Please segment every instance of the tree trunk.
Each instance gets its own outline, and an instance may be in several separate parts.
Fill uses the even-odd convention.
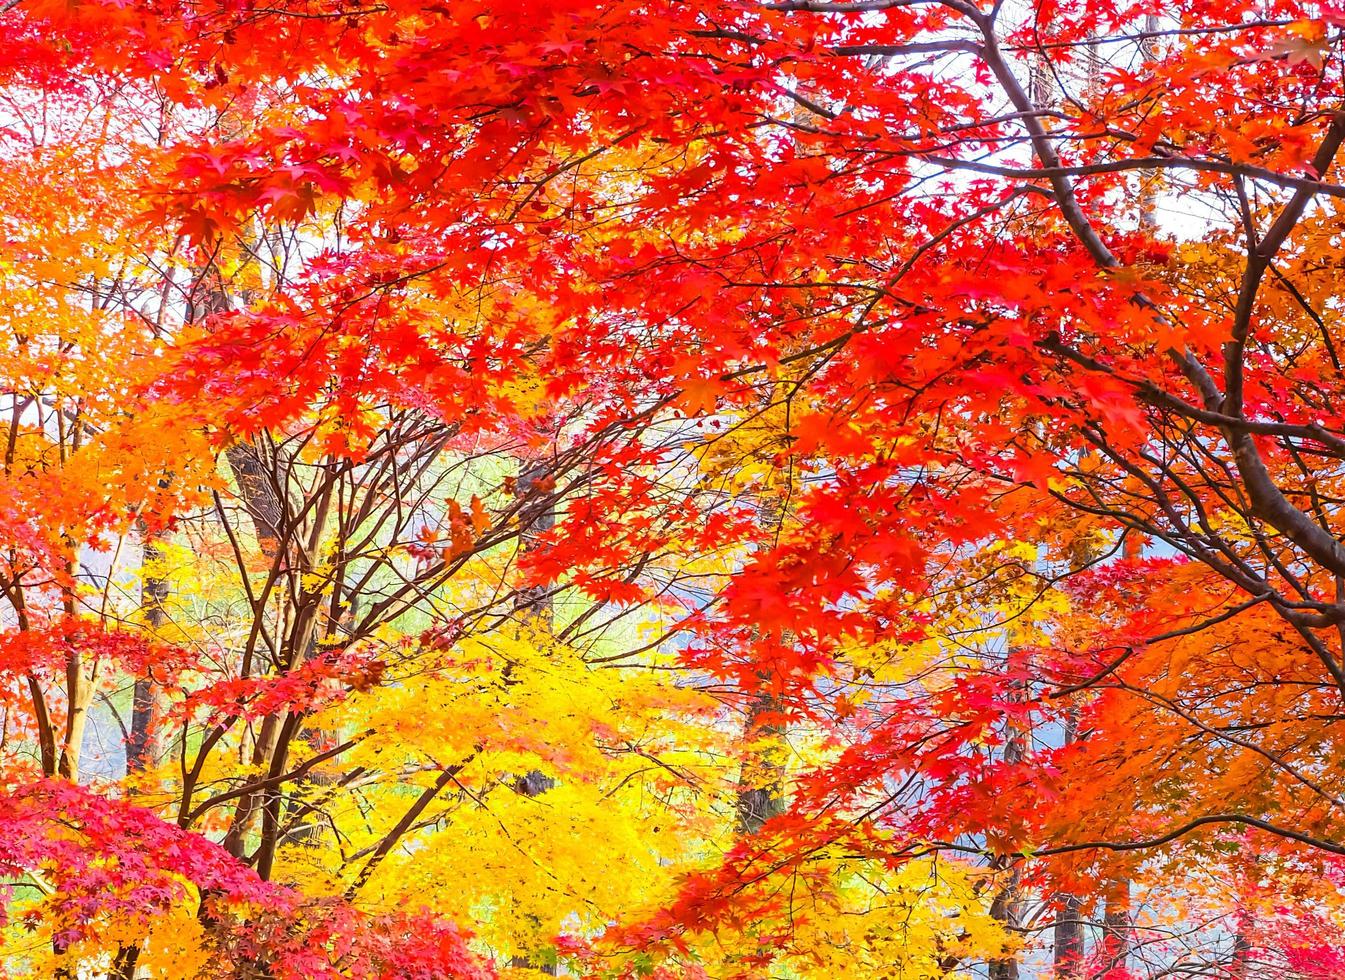
[[[147,669],[146,675],[135,680],[130,729],[127,740],[127,773],[140,772],[158,761],[162,748],[160,734],[157,730],[162,708],[159,693],[151,672]],[[169,591],[168,581],[155,574],[144,572],[142,576],[141,609],[145,624],[152,638],[158,637],[166,621],[165,606]],[[149,568],[162,559],[159,536],[146,533],[142,524],[144,538],[142,568]]]
[[[769,720],[771,715],[778,714],[781,706],[778,700],[761,690],[754,694],[749,704],[742,730],[744,743],[761,740],[758,750],[743,759],[740,771],[740,784],[736,804],[738,832],[744,835],[755,835],[769,819],[783,813],[785,808],[783,791],[785,726]],[[782,526],[784,517],[781,501],[767,498],[758,504],[758,515],[764,529],[773,537]],[[768,674],[760,673],[757,678],[764,684],[769,682]],[[781,642],[788,645],[793,639],[786,633]]]
[[[1057,917],[1053,931],[1053,976],[1059,980],[1076,980],[1081,974],[1085,950],[1085,940],[1081,915],[1083,902],[1079,895],[1063,891],[1056,895]],[[1068,745],[1074,742],[1077,736],[1078,712],[1077,707],[1071,707],[1067,713],[1063,744]]]
[[[515,602],[515,610],[521,621],[549,629],[553,626],[554,609],[546,589],[541,586],[521,590]],[[535,547],[537,536],[553,528],[555,521],[554,503],[546,500],[530,512],[519,515],[524,527],[521,536],[521,547],[525,551]],[[557,781],[540,771],[532,770],[514,781],[513,789],[525,797],[535,798],[554,788]],[[526,463],[521,465],[515,490],[520,498],[526,498],[534,489],[547,470],[545,463]],[[511,959],[511,967],[534,970],[546,975],[557,975],[559,969],[554,965],[537,964],[529,956],[516,956]]]
[[[765,719],[780,710],[777,700],[765,694],[757,694],[751,702],[743,726],[743,737],[745,741],[765,738],[766,742],[757,752],[743,760],[736,806],[738,833],[749,836],[758,833],[766,821],[784,812],[782,742],[786,730],[783,726]]]
[[[1108,971],[1125,969],[1130,950],[1130,881],[1125,877],[1108,882],[1105,900],[1103,949],[1105,967]]]
[[[1010,867],[1005,883],[991,904],[990,916],[1011,932],[1021,928],[1022,923],[1023,901],[1021,891],[1021,873],[1016,865],[1011,867],[1009,863],[1016,860],[1012,855],[995,860],[999,868]],[[1026,733],[1010,721],[1004,751],[1004,761],[1011,765],[1022,761],[1026,754]],[[989,962],[989,980],[1019,980],[1019,965],[1016,955]]]
[[[77,650],[71,650],[66,659],[67,716],[58,767],[58,774],[72,782],[78,780],[81,749],[89,711],[98,681],[99,665],[95,662],[90,674],[86,677],[83,653]],[[74,594],[70,592],[64,602],[66,615],[72,618],[76,615],[76,602]],[[76,571],[73,560],[69,572],[73,578]]]
[[[1082,901],[1078,895],[1065,893],[1058,896],[1058,916],[1054,926],[1053,959],[1053,975],[1059,980],[1075,980],[1080,977],[1084,952],[1083,922],[1081,917]]]

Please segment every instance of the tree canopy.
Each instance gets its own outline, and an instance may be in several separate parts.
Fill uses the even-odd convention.
[[[965,978],[1328,980],[1345,976],[1345,304],[1337,287],[1345,260],[1345,5],[1333,0],[271,0],[2,0],[0,21],[0,824],[0,970],[8,977],[117,978]]]

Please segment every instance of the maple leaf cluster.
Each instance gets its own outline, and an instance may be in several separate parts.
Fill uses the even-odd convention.
[[[143,977],[798,977],[1327,979],[1345,972],[1345,741],[1345,396],[1341,320],[1345,9],[1335,3],[1221,0],[554,0],[379,0],[13,0],[0,10],[0,628],[0,970],[10,976]]]

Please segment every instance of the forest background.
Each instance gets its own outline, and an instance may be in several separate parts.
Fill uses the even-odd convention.
[[[5,0],[0,13],[0,709],[0,969],[14,978],[663,977],[1328,980],[1345,976],[1345,541],[1345,420],[1341,309],[1345,5],[1288,0],[452,0]]]

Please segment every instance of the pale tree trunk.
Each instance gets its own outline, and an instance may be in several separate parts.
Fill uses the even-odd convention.
[[[89,712],[98,679],[96,666],[91,676],[86,674],[83,656],[76,652],[68,656],[66,666],[68,709],[58,772],[63,777],[72,781],[78,780],[81,750]]]
[[[78,649],[73,649],[67,655],[66,666],[67,715],[57,773],[70,781],[78,781],[81,750],[89,711],[99,678],[100,665],[96,660],[87,671],[84,656]],[[67,593],[64,603],[66,615],[72,618],[77,614],[74,593]],[[68,572],[73,577],[76,571],[76,560],[72,560]]]

